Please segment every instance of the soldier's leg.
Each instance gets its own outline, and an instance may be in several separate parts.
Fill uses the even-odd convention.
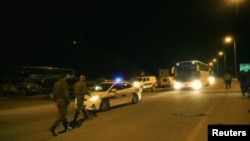
[[[89,120],[92,119],[93,116],[92,115],[90,111],[86,110],[86,109],[83,105],[82,113],[83,111],[84,118]]]
[[[62,108],[59,104],[58,107],[58,117],[56,121],[55,121],[50,129],[50,133],[51,131],[53,136],[57,136],[58,134],[56,130],[56,127],[59,126],[62,121],[63,121],[61,117],[61,110]]]
[[[70,128],[69,123],[66,117],[67,113],[67,109],[68,111],[67,106],[68,105],[63,105],[61,109],[60,117],[60,121],[61,121],[64,127],[64,131],[67,131],[71,129],[71,126]]]
[[[73,122],[77,122],[78,116],[81,110],[81,106],[77,105],[76,110],[74,116]]]
[[[80,97],[76,97],[77,105],[76,106],[76,110],[74,116],[73,122],[77,123],[78,116],[81,111],[81,104],[82,106],[81,98]]]

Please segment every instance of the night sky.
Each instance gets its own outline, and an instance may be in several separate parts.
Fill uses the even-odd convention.
[[[183,0],[163,1],[133,0],[129,1],[121,0],[72,0],[67,2],[63,1],[52,2],[50,1],[23,1],[3,0],[1,3],[1,45],[2,77],[12,66],[54,66],[68,68],[73,68],[77,71],[91,77],[108,76],[116,74],[124,75],[127,77],[137,74],[142,70],[150,74],[157,75],[159,68],[170,68],[175,62],[194,59],[207,63],[217,56],[221,65],[224,59],[218,56],[218,51],[224,51],[226,54],[228,66],[234,66],[234,56],[233,43],[227,44],[223,43],[223,38],[228,35],[233,36],[236,42],[237,63],[243,63],[250,62],[249,52],[250,46],[250,0],[240,0],[237,11],[234,0]]]

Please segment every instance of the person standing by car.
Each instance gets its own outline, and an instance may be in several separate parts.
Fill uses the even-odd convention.
[[[226,88],[227,89],[231,89],[232,76],[227,72],[226,72],[224,76],[224,80]]]
[[[84,75],[80,75],[79,79],[74,85],[74,94],[76,98],[77,103],[76,106],[76,110],[74,116],[73,122],[77,124],[79,124],[78,120],[77,122],[78,117],[81,112],[83,113],[85,119],[91,119],[91,117],[87,110],[85,110],[84,103],[84,99],[85,95],[90,95],[90,94],[87,87],[85,83],[86,77]]]
[[[61,74],[61,79],[60,79],[54,84],[53,97],[55,102],[56,102],[58,109],[59,116],[50,129],[50,133],[51,131],[53,136],[57,136],[59,134],[56,131],[56,127],[57,127],[62,123],[64,127],[64,131],[67,131],[71,129],[71,127],[69,127],[69,124],[67,118],[66,118],[68,107],[70,104],[69,94],[68,89],[67,78],[67,74]]]

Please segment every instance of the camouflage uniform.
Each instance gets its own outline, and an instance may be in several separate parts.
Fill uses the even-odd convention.
[[[90,95],[90,94],[87,87],[86,86],[85,81],[84,83],[85,78],[86,77],[81,75],[79,81],[75,83],[74,88],[74,94],[76,98],[77,102],[76,109],[74,116],[74,120],[72,121],[77,122],[78,115],[82,112],[83,112],[84,116],[84,118],[90,118],[90,116],[88,112],[88,111],[85,110],[84,105],[84,96],[86,95]]]
[[[65,77],[65,80],[63,79],[58,80],[54,85],[53,97],[55,102],[57,103],[59,115],[57,119],[54,123],[50,130],[53,134],[53,135],[57,135],[55,128],[61,124],[59,123],[62,123],[65,129],[65,131],[69,130],[70,128],[68,124],[68,121],[66,117],[68,108],[68,106],[70,103],[70,101],[68,91],[68,85]]]

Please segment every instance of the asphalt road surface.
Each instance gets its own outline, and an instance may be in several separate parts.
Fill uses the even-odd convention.
[[[141,102],[137,104],[127,104],[113,108],[105,112],[97,112],[98,117],[88,121],[84,121],[81,126],[68,132],[55,137],[49,132],[49,128],[57,117],[57,110],[52,100],[44,95],[29,96],[25,97],[13,96],[4,96],[0,98],[0,141],[67,141],[71,140],[78,141],[150,141],[207,141],[207,130],[209,124],[239,124],[250,125],[250,98],[248,96],[243,97],[240,92],[238,81],[233,81],[232,89],[226,90],[222,80],[217,78],[216,83],[205,88],[199,91],[189,90],[183,90],[177,91],[166,88],[159,88],[153,92],[149,91],[143,92]],[[68,115],[69,120],[73,120],[74,110],[74,104],[72,99]],[[61,125],[57,130],[64,129]]]

